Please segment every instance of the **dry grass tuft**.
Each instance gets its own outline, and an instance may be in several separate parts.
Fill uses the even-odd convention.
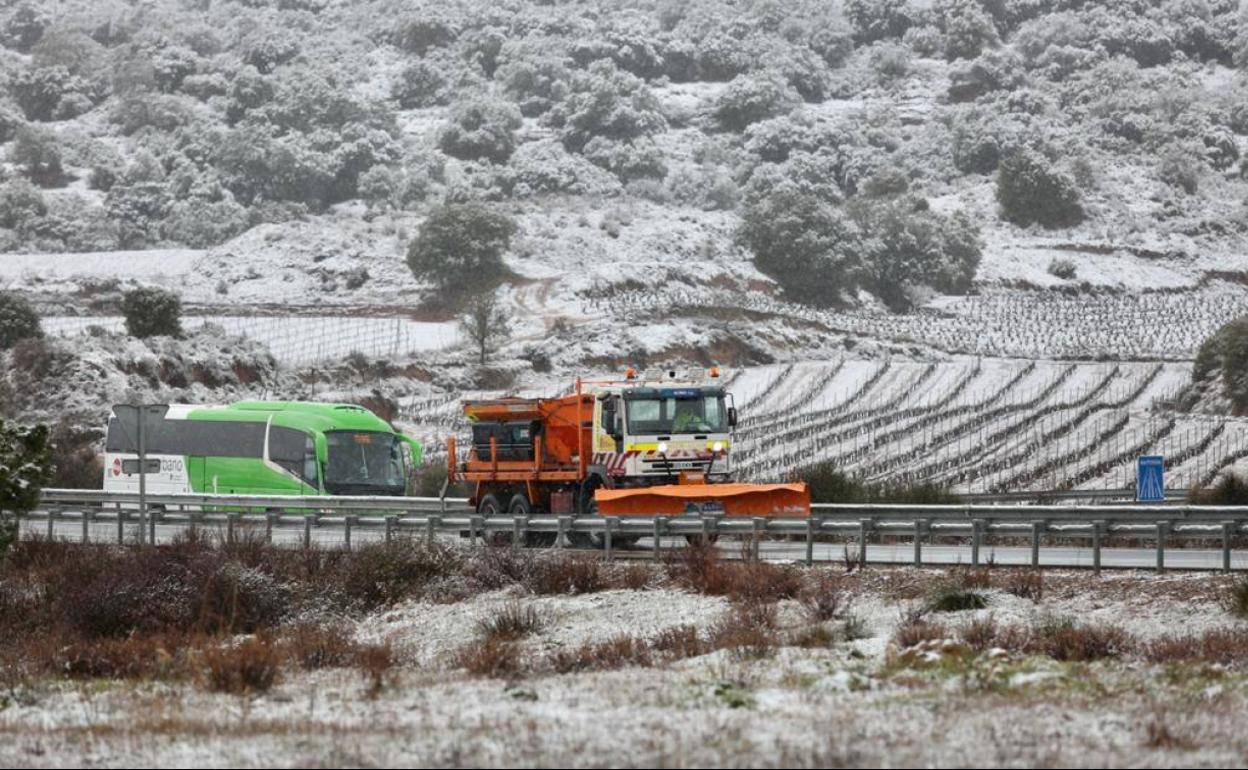
[[[1144,645],[1143,654],[1150,661],[1156,663],[1184,663],[1199,662],[1214,663],[1230,666],[1248,664],[1248,630],[1240,628],[1210,629],[1198,635],[1174,635],[1157,638]]]
[[[801,600],[804,612],[811,623],[819,623],[842,618],[849,609],[850,603],[849,594],[844,588],[844,579],[840,576],[829,573],[822,573],[812,586],[807,586],[802,592]]]
[[[255,636],[234,645],[227,645],[210,648],[204,652],[205,674],[205,684],[210,691],[246,695],[267,692],[278,680],[282,658],[280,648],[267,637]]]
[[[371,697],[375,697],[381,693],[392,680],[395,663],[395,652],[389,641],[379,643],[362,645],[356,650],[355,657],[356,665],[364,674],[368,682],[368,692]]]
[[[775,604],[757,603],[738,603],[710,629],[710,645],[715,649],[728,649],[735,657],[743,659],[756,659],[770,656],[780,642],[776,634],[777,612]]]
[[[663,629],[650,643],[653,650],[670,659],[681,659],[700,656],[710,651],[710,645],[700,637],[697,628],[691,625],[681,625]]]
[[[914,609],[904,614],[893,635],[892,640],[897,646],[903,649],[917,645],[923,642],[939,640],[950,638],[950,633],[947,627],[940,623],[929,620],[923,609]]]
[[[670,554],[665,565],[669,578],[679,585],[702,594],[727,597],[744,602],[771,602],[797,597],[803,590],[803,573],[793,565],[782,565],[759,561],[724,561],[714,544],[693,543]]]
[[[460,649],[456,656],[456,663],[471,675],[499,678],[515,678],[521,674],[521,662],[513,643],[501,641],[491,636],[469,643]]]
[[[1107,625],[1080,624],[1068,618],[1044,620],[1033,627],[1024,647],[1024,651],[1035,654],[1042,654],[1059,661],[1082,662],[1118,657],[1130,653],[1135,647],[1134,641],[1128,633],[1119,627]]]
[[[504,642],[516,641],[539,631],[549,625],[549,616],[534,605],[510,602],[476,623],[478,630],[484,638]]]
[[[625,634],[621,634],[605,641],[586,643],[573,650],[556,652],[551,659],[551,665],[556,672],[563,673],[615,669],[633,666],[651,666],[653,661],[650,648],[644,639]]]
[[[570,554],[536,560],[532,571],[526,583],[530,590],[539,595],[578,594],[594,593],[603,590],[607,584],[603,576],[600,560],[596,556],[583,554]]]
[[[1039,601],[1043,598],[1044,582],[1044,573],[1038,569],[1024,568],[1022,569],[1011,569],[1006,572],[1002,584],[1003,589],[1007,592],[1016,596],[1033,601]]]

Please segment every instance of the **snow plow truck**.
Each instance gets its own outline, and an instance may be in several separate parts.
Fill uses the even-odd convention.
[[[806,484],[748,484],[732,482],[730,453],[737,414],[732,396],[721,383],[717,367],[695,377],[671,371],[643,379],[630,367],[622,380],[577,380],[572,394],[549,398],[505,398],[463,401],[463,411],[471,426],[472,438],[465,460],[461,461],[453,438],[448,441],[449,481],[469,483],[475,489],[470,501],[481,517],[553,514],[584,516],[676,516],[694,514],[758,517],[809,516],[810,496]],[[573,546],[601,547],[598,534],[571,532]],[[529,545],[552,545],[555,533],[530,532]]]

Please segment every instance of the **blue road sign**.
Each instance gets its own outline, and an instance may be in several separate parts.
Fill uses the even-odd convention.
[[[1137,502],[1163,502],[1165,497],[1164,472],[1164,458],[1160,456],[1138,456],[1137,461],[1137,473],[1136,496]]]

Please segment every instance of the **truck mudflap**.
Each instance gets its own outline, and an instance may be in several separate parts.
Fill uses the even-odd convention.
[[[721,484],[681,484],[631,488],[599,489],[594,492],[600,515],[615,516],[678,516],[692,512],[703,512],[711,505],[725,516],[760,517],[809,517],[811,510],[810,490],[805,482],[800,483],[766,484],[727,483]]]

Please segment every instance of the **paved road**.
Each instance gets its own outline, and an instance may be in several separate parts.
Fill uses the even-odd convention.
[[[1166,549],[1165,566],[1172,569],[1221,569],[1221,550],[1171,547]],[[1040,561],[1042,566],[1092,568],[1092,548],[1064,545],[1041,546]],[[1157,552],[1152,548],[1102,548],[1102,567],[1155,569]],[[922,553],[923,563],[947,565],[972,563],[970,545],[924,543]],[[981,547],[981,563],[1000,565],[1029,565],[1031,557],[1030,547],[986,544]],[[867,555],[870,563],[912,564],[913,542],[901,542],[894,544],[868,544]],[[760,544],[760,555],[767,560],[804,560],[805,543],[771,541]],[[835,543],[816,543],[814,553],[815,561],[843,562],[847,547],[854,558],[857,554],[857,544]],[[94,542],[117,542],[116,523],[92,523],[88,536]],[[312,530],[313,542],[324,547],[343,543],[343,530],[338,527]],[[302,529],[281,527],[274,530],[274,543],[296,546],[302,542]],[[55,523],[54,536],[70,540],[80,540],[82,529],[80,522],[63,521]],[[653,552],[653,539],[645,538],[629,549],[617,551],[622,558],[649,558]],[[380,528],[356,528],[353,533],[353,543],[380,541],[384,535]],[[187,528],[180,524],[163,524],[156,527],[158,542],[168,542]],[[1232,553],[1232,569],[1248,570],[1248,550]],[[23,532],[47,534],[46,522],[22,521]],[[741,541],[723,540],[720,547],[727,555],[740,553]],[[201,525],[201,529],[223,539],[226,533],[223,526]],[[663,549],[684,546],[684,538],[663,538]],[[137,525],[128,525],[124,536],[125,542],[135,542],[138,534]],[[455,535],[445,534],[450,540]]]

